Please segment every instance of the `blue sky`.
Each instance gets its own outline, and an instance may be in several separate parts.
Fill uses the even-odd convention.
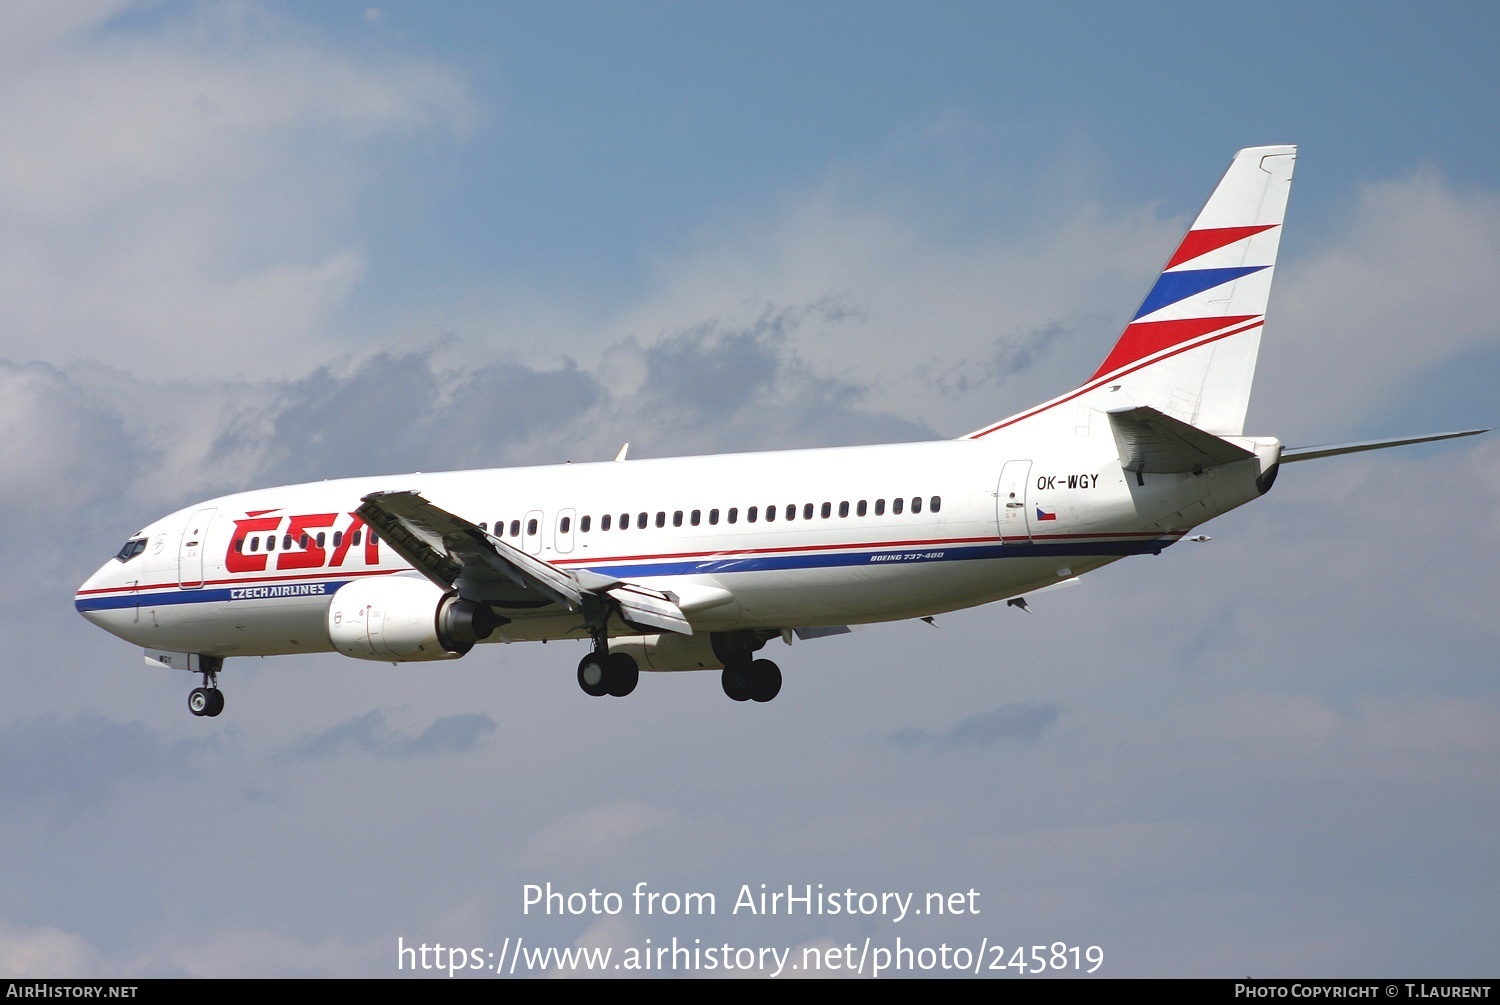
[[[1492,599],[1500,592],[1500,447],[1488,439],[1290,467],[1267,498],[1205,528],[1215,541],[1115,565],[1021,613],[990,608],[806,643],[778,655],[788,683],[776,703],[748,710],[724,700],[714,674],[651,676],[628,702],[590,702],[576,690],[574,647],[485,647],[449,667],[370,668],[334,655],[231,664],[224,717],[193,720],[183,708],[188,684],[76,617],[71,591],[136,528],[165,512],[229,490],[348,474],[609,458],[626,439],[641,456],[955,436],[1073,386],[1096,366],[1236,148],[1289,141],[1301,147],[1249,429],[1301,444],[1495,423],[1500,399],[1499,14],[1492,4],[1367,5],[699,5],[13,3],[0,10],[0,536],[9,660],[0,698],[0,974],[389,975],[397,940],[618,946],[673,937],[818,946],[858,938],[1101,944],[1109,975],[1490,974],[1497,930],[1500,731]],[[822,883],[877,890],[982,889],[986,915],[916,925],[820,919],[539,919],[520,914],[521,886],[548,880],[572,888],[713,890],[727,902],[742,883]]]

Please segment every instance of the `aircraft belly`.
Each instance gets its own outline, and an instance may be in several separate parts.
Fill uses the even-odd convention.
[[[301,652],[331,652],[326,623],[329,596],[316,596],[245,601],[180,602],[185,593],[169,597],[176,602],[151,604],[148,597],[140,607],[97,613],[95,617],[106,616],[97,622],[114,634],[143,647],[220,656],[277,655]]]

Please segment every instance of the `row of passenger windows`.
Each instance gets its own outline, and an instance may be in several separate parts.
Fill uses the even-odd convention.
[[[906,498],[894,498],[887,510],[887,501],[883,497],[871,503],[867,500],[831,502],[796,504],[786,504],[783,509],[776,505],[750,506],[742,512],[746,523],[774,522],[779,518],[789,522],[796,520],[831,519],[836,512],[839,518],[893,515],[901,515],[909,505]],[[633,515],[627,512],[618,515],[604,514],[597,520],[600,532],[630,529]],[[690,511],[677,510],[670,514],[671,527],[699,526],[704,523],[704,511],[695,509]],[[653,524],[659,529],[667,526],[669,516],[666,511],[658,511],[653,515],[645,511],[634,514],[633,521],[636,529],[644,529]],[[910,513],[921,514],[925,508],[933,514],[941,511],[941,497],[935,495],[925,499],[916,495],[909,500]],[[723,522],[733,525],[740,521],[742,514],[738,507],[731,507],[722,513]],[[578,520],[578,532],[587,533],[594,529],[593,517],[586,514]],[[706,524],[713,527],[721,522],[721,509],[707,510]],[[523,521],[514,519],[509,522],[508,537],[520,537]],[[572,533],[571,517],[563,516],[558,523],[559,534]],[[526,535],[536,535],[539,530],[538,520],[530,517],[525,524]],[[498,519],[494,524],[496,536],[506,535],[506,522]],[[488,524],[482,521],[479,528],[488,531]]]
[[[255,553],[263,548],[268,552],[277,551],[277,535],[271,533],[263,538],[259,535],[234,539],[234,550],[238,553]],[[314,544],[319,548],[324,548],[327,541],[327,533],[321,531],[312,536],[304,532],[296,542],[303,550]],[[332,547],[337,548],[343,544],[344,531],[334,531],[332,535]],[[351,547],[361,546],[363,529],[355,529],[352,534]],[[282,550],[290,550],[294,544],[294,540],[291,535],[283,535],[280,546]],[[372,531],[370,535],[370,544],[378,543],[378,536]]]

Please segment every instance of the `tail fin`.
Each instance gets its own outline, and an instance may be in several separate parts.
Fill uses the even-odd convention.
[[[1125,404],[1144,405],[1219,436],[1241,435],[1244,425],[1296,153],[1295,146],[1268,146],[1241,149],[1108,356],[1083,387],[1050,403],[968,435],[980,437],[1043,411],[1057,412],[1053,406],[1084,397],[1078,404],[1108,410]],[[1107,387],[1109,404],[1092,400]]]
[[[1090,381],[1111,377],[1128,385],[1132,398],[1220,436],[1242,434],[1293,170],[1295,146],[1271,146],[1240,151],[1122,335]]]

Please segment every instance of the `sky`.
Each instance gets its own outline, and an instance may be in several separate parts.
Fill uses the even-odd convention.
[[[1247,431],[1302,445],[1496,424],[1500,412],[1500,146],[1500,10],[1491,4],[1137,4],[324,4],[25,0],[0,6],[0,611],[11,655],[0,678],[0,976],[402,976],[400,945],[607,947],[921,947],[1100,947],[1105,976],[1494,976],[1500,923],[1499,436],[1289,466],[1269,495],[1204,527],[1213,540],[1115,564],[1019,610],[993,606],[780,647],[785,688],[769,705],[729,703],[715,673],[647,675],[627,701],[588,699],[573,679],[582,644],[484,646],[451,665],[390,667],[329,655],[229,662],[224,716],[198,720],[183,707],[194,677],[144,666],[139,653],[77,617],[72,591],[134,531],[162,514],[229,491],[344,475],[608,459],[628,440],[636,457],[954,437],[1077,385],[1101,360],[1236,148],[1296,142],[1299,159]],[[758,915],[730,908],[759,889],[965,894],[962,915]],[[530,884],[623,895],[620,914],[548,913],[524,904]],[[636,887],[716,896],[712,917],[635,913]]]

